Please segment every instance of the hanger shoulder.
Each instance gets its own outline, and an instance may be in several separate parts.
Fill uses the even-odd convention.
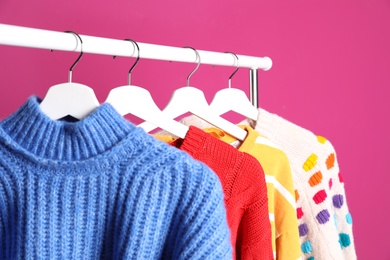
[[[175,90],[172,95],[168,103],[162,111],[164,115],[172,119],[174,119],[188,112],[191,112],[194,108],[198,106],[202,106],[204,95],[202,99],[203,92],[199,93],[199,90],[193,87],[186,86],[188,87],[183,87]],[[149,121],[146,121],[138,125],[148,132],[155,130],[158,126]]]
[[[194,114],[199,117],[210,124],[211,124],[240,140],[240,141],[244,141],[247,135],[247,132],[243,129],[234,124],[227,120],[219,116],[217,116],[213,113],[208,112],[208,113],[203,114],[199,115],[200,114]]]
[[[145,93],[140,90],[142,89],[134,86],[121,86],[110,90],[109,94],[105,102],[110,103],[116,110],[119,114],[124,115],[132,113],[134,111],[140,110],[141,106],[144,106],[144,104],[141,100],[145,98]],[[142,113],[141,111],[137,113]],[[142,94],[142,99],[141,97]]]
[[[163,114],[171,118],[175,118],[189,112],[195,115],[213,125],[221,129],[240,140],[244,140],[247,134],[247,132],[221,117],[212,112],[208,104],[203,92],[199,89],[190,86],[186,86],[175,90],[172,95],[171,99],[167,105],[163,110]],[[149,121],[149,125],[147,121],[139,125],[150,131],[154,130],[156,127],[153,128],[153,124]]]
[[[175,92],[177,96],[176,99],[180,99],[185,104],[181,107],[185,108],[184,112],[190,112],[195,115],[199,117],[205,121],[219,128],[240,140],[244,140],[247,134],[245,130],[238,127],[234,124],[216,114],[211,110],[209,105],[205,97],[203,92],[199,89],[192,87],[185,87],[175,91],[173,98],[175,98]],[[176,106],[171,109],[176,109]]]
[[[110,91],[108,96],[106,102],[110,103],[121,115],[132,114],[157,126],[181,138],[184,138],[189,128],[189,127],[174,120],[173,120],[162,113],[162,112],[155,103],[149,91],[143,88],[136,86],[128,85],[130,86],[123,86],[115,88]]]
[[[40,108],[47,116],[53,120],[56,120],[69,115],[75,118],[80,119],[84,118],[94,110],[100,105],[92,88],[82,84],[70,82],[60,84],[50,87],[45,97],[40,104]]]
[[[175,90],[172,95],[168,103],[162,111],[164,115],[172,119],[174,119],[188,112],[192,112],[197,107],[203,107],[205,102],[207,103],[204,97],[204,94],[200,90],[190,86],[186,86]],[[148,132],[155,130],[158,126],[149,121],[146,121],[138,125]]]
[[[249,100],[246,95],[242,90],[235,88],[226,88],[218,91],[215,95],[211,103],[210,102],[210,107],[216,114],[221,115],[229,111],[233,111],[254,120],[257,120],[258,114],[258,109],[254,106],[252,104]]]
[[[164,114],[165,114],[172,118],[175,118],[188,112],[199,111],[207,110],[208,104],[202,91],[194,87],[187,86],[175,90],[172,95],[170,100],[166,107],[163,110]],[[204,113],[203,111],[198,113]]]

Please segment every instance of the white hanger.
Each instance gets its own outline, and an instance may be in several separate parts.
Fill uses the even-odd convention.
[[[190,86],[189,82],[190,78],[195,71],[199,68],[200,64],[200,58],[199,54],[195,49],[188,47],[194,50],[196,54],[197,58],[198,64],[194,71],[189,74],[187,78],[187,86],[178,89],[174,91],[172,96],[167,106],[163,109],[163,113],[171,118],[175,118],[188,112],[189,112],[197,116],[211,124],[219,128],[240,140],[244,140],[247,134],[247,132],[230,122],[212,112],[206,99],[203,92],[199,89]],[[139,125],[147,131],[153,131],[156,127],[150,122],[144,122]]]
[[[92,88],[82,84],[72,82],[72,70],[81,58],[83,54],[82,45],[83,43],[81,37],[77,33],[70,31],[66,31],[75,35],[76,39],[79,38],[81,45],[81,51],[79,56],[75,62],[74,62],[69,71],[69,82],[55,85],[50,87],[45,97],[40,104],[40,108],[47,116],[53,120],[57,120],[69,115],[80,120],[88,115],[100,105]]]
[[[146,120],[159,127],[181,138],[184,138],[189,128],[189,127],[174,120],[164,115],[155,103],[150,93],[147,89],[136,86],[130,84],[131,74],[132,71],[138,62],[140,57],[140,52],[138,44],[134,41],[129,39],[125,39],[132,42],[137,47],[138,53],[137,59],[128,72],[128,85],[114,88],[109,93],[105,102],[110,103],[121,115],[132,114],[144,120]]]
[[[229,111],[233,111],[256,121],[258,117],[258,109],[254,106],[252,104],[248,98],[244,91],[236,88],[231,88],[231,79],[239,69],[239,60],[237,55],[233,53],[227,52],[234,55],[237,65],[236,69],[229,78],[228,83],[228,88],[223,89],[217,92],[213,98],[212,102],[210,103],[210,107],[215,114],[221,115]]]

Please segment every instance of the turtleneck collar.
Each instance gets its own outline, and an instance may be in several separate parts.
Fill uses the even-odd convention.
[[[56,121],[49,118],[42,112],[39,105],[40,100],[37,96],[32,96],[14,113],[0,123],[0,129],[8,138],[7,142],[21,147],[35,156],[44,159],[66,161],[75,161],[88,159],[100,154],[114,146],[135,129],[137,128],[121,116],[110,104],[106,103],[102,104],[93,112],[85,118],[76,122]]]

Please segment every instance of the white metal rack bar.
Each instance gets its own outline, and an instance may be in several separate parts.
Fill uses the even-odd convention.
[[[73,34],[62,32],[32,28],[5,24],[0,24],[0,45],[6,45],[67,51],[79,52],[81,48],[79,41]],[[79,34],[83,41],[83,52],[88,53],[115,56],[136,57],[137,53],[133,45],[127,41]],[[182,62],[196,63],[196,56],[192,49],[137,42],[140,48],[140,58]],[[257,69],[268,70],[272,67],[272,60],[268,57],[258,57],[242,55],[237,55],[239,59],[240,68],[249,68],[251,71],[251,89],[257,88]],[[224,66],[235,66],[235,62],[234,57],[230,54],[201,50],[197,50],[201,58],[201,64],[217,65]],[[258,97],[251,97],[252,101]]]
[[[259,107],[258,94],[258,71],[259,70],[251,68],[253,69],[250,69],[250,73],[249,78],[250,76],[250,100],[253,106],[258,107]]]

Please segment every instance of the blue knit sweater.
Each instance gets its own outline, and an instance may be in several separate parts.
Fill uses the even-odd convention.
[[[78,122],[52,121],[41,112],[38,98],[32,97],[13,114],[0,123],[0,259],[231,259],[230,237],[226,219],[221,186],[217,177],[211,170],[185,153],[155,139],[124,119],[108,104],[103,104],[86,118]]]

